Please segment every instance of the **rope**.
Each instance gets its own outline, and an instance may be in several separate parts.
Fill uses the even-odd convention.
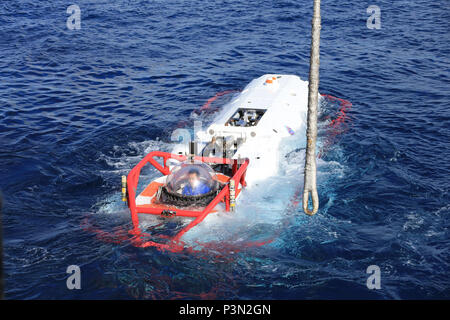
[[[317,133],[317,111],[318,101],[319,69],[320,59],[319,61],[321,19],[320,14],[320,0],[314,0],[314,10],[312,22],[312,33],[311,46],[310,63],[308,101],[307,135],[307,137],[305,164],[303,201],[303,209],[306,214],[311,215],[315,214],[318,211],[319,203],[316,182],[316,152],[315,152]],[[308,205],[310,194],[312,201],[313,209],[310,210]]]

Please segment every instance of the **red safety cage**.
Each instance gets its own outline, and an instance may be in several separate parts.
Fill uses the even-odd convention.
[[[202,210],[187,210],[179,208],[169,210],[171,215],[196,218],[174,236],[166,243],[157,243],[153,241],[147,241],[143,240],[144,236],[149,235],[140,231],[138,214],[144,214],[163,215],[168,211],[160,207],[153,207],[136,205],[136,197],[137,187],[141,170],[148,162],[165,176],[171,173],[169,166],[167,164],[167,159],[174,159],[181,162],[185,161],[189,158],[184,155],[179,155],[158,151],[153,151],[146,155],[130,172],[127,177],[127,184],[126,188],[128,205],[130,210],[133,227],[130,233],[135,235],[134,245],[141,247],[147,247],[152,246],[173,251],[174,249],[181,250],[183,246],[180,241],[181,237],[192,228],[203,221],[207,215],[211,213],[216,206],[221,202],[225,203],[226,211],[230,211],[230,186],[229,181],[234,180],[236,195],[240,192],[242,188],[246,186],[245,175],[249,163],[249,159],[245,159],[241,160],[225,158],[193,156],[193,159],[199,161],[209,164],[227,164],[232,166],[232,175],[229,180],[214,199]],[[158,161],[154,158],[162,158],[162,166]]]

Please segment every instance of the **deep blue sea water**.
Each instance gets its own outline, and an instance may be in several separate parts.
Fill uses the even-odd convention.
[[[162,252],[153,248],[139,249],[127,242],[107,243],[82,227],[87,218],[96,228],[107,231],[130,227],[130,217],[120,198],[120,176],[127,173],[148,151],[168,148],[171,134],[183,120],[185,128],[192,126],[192,113],[218,92],[243,88],[249,81],[266,73],[295,74],[308,79],[312,1],[197,1],[166,0],[144,1],[76,0],[81,10],[81,30],[66,29],[67,8],[73,2],[17,0],[0,2],[0,187],[3,193],[4,259],[7,299],[170,299],[174,298],[263,299],[409,299],[450,298],[450,160],[450,89],[450,9],[448,1],[322,1],[320,91],[352,102],[345,126],[319,161],[318,184],[321,208],[313,218],[304,215],[301,208],[289,205],[303,180],[301,151],[286,156],[287,165],[280,179],[272,181],[264,194],[245,198],[235,220],[223,215],[194,230],[191,238],[219,244],[199,254]],[[328,119],[339,115],[339,105],[325,102],[321,105],[319,144],[326,144]],[[82,273],[82,290],[66,289],[67,265],[79,265]],[[381,271],[381,290],[368,290],[366,267],[377,264]],[[381,8],[381,29],[368,29],[366,8],[373,3]],[[239,243],[267,235],[275,240],[264,246],[235,249]],[[258,215],[257,223],[247,223],[245,216]],[[226,225],[231,234],[221,234],[221,225]],[[232,230],[238,230],[240,241],[236,242]],[[207,229],[217,230],[215,240]]]

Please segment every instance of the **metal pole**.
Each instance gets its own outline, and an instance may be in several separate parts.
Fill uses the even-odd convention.
[[[304,180],[303,205],[303,209],[306,214],[311,215],[315,214],[318,210],[319,204],[316,182],[316,152],[315,152],[317,132],[317,113],[318,101],[319,71],[320,39],[321,20],[320,11],[320,0],[314,0],[314,10],[312,22],[312,31],[309,78],[308,103],[307,132],[307,139],[305,163]],[[309,210],[308,205],[310,193],[311,195],[313,209]]]

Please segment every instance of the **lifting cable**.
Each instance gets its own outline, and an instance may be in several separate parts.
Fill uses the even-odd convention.
[[[309,215],[313,215],[318,211],[319,203],[316,182],[316,154],[315,150],[316,146],[317,130],[317,116],[318,100],[319,96],[318,92],[319,78],[319,60],[321,19],[320,14],[320,0],[314,0],[314,9],[312,23],[312,36],[311,41],[310,64],[308,91],[308,105],[307,128],[307,138],[305,162],[304,175],[303,208],[304,212]],[[308,207],[309,196],[311,194],[312,205],[313,207],[311,211]]]

